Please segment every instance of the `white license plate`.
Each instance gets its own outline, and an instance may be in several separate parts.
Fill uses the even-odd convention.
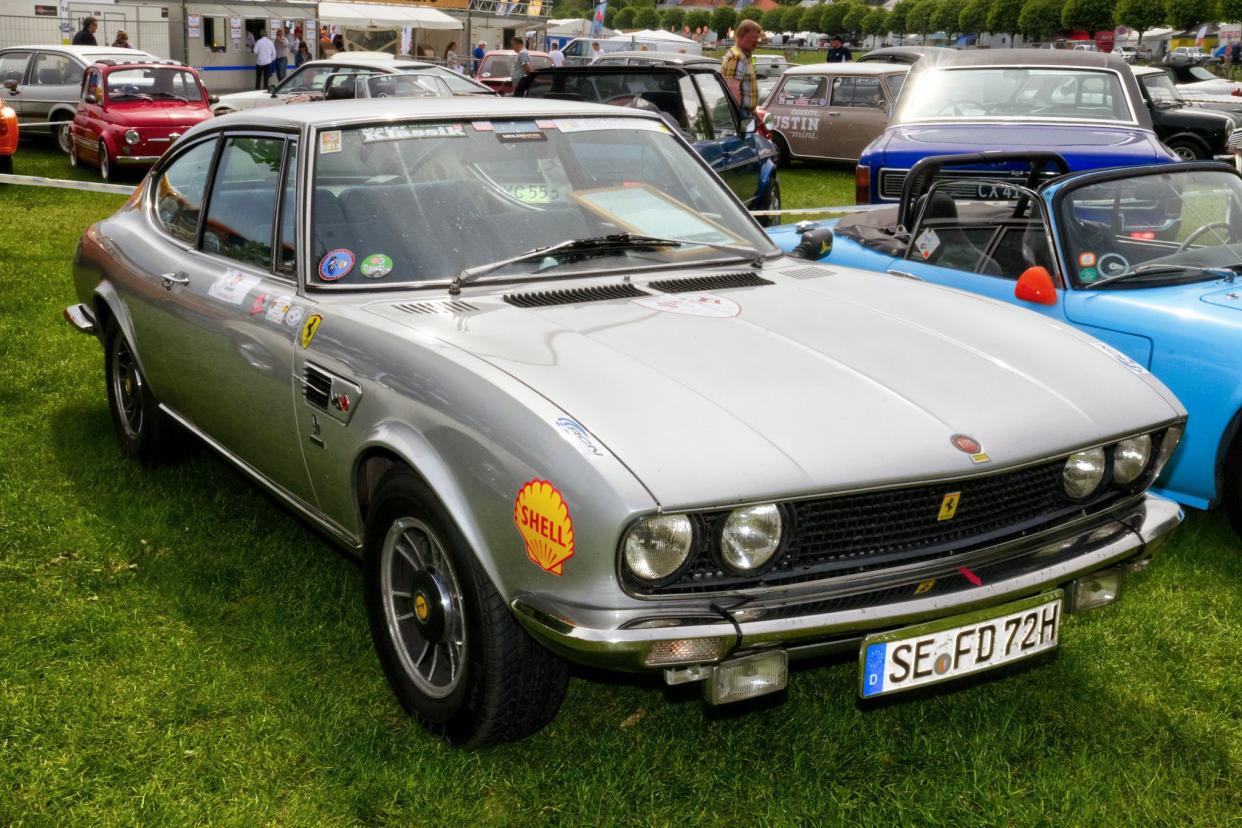
[[[860,653],[860,696],[871,697],[899,692],[991,669],[1045,652],[1057,646],[1062,615],[1063,594],[1058,590],[1017,602],[864,638]]]

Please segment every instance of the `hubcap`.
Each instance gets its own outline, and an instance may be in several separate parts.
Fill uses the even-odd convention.
[[[416,518],[403,518],[394,522],[386,535],[381,552],[381,601],[388,632],[404,671],[419,690],[434,698],[442,698],[453,692],[460,682],[466,647],[463,603],[459,581],[439,539],[426,524]]]
[[[1184,147],[1178,147],[1174,149],[1175,155],[1180,159],[1186,161],[1192,161],[1196,160],[1197,156],[1191,149]]]
[[[143,423],[143,415],[141,401],[143,385],[143,379],[140,371],[124,338],[119,336],[112,357],[112,371],[113,393],[118,415],[124,429],[131,439],[136,439],[140,436]]]
[[[72,141],[69,126],[66,124],[58,127],[57,132],[58,143],[63,152],[69,153],[72,145]]]

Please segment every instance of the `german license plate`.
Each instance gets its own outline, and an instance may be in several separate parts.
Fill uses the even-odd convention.
[[[865,638],[860,651],[860,696],[873,697],[912,689],[1002,666],[1051,650],[1057,646],[1062,612],[1063,592],[1056,590],[1016,602]]]

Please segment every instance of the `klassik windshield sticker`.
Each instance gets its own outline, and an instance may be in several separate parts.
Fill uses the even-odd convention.
[[[360,130],[364,143],[425,138],[449,138],[466,137],[465,125],[457,122],[446,124],[422,124],[418,125],[400,124],[380,127],[366,128]]]
[[[661,121],[642,118],[604,118],[561,118],[554,121],[556,128],[561,132],[565,133],[608,130],[638,130],[656,132],[668,132]]]

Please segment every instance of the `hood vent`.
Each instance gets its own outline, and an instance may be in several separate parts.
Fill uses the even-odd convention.
[[[331,376],[312,365],[307,363],[304,370],[304,380],[303,387],[305,399],[312,405],[326,411],[329,403],[332,381]]]
[[[775,284],[771,281],[763,278],[751,271],[675,279],[658,280],[648,283],[650,287],[667,293],[695,292],[746,287],[754,287]]]
[[[808,266],[784,271],[781,274],[796,279],[810,279],[830,275],[834,275],[835,272],[821,267]]]
[[[628,283],[512,294],[503,296],[505,302],[519,307],[528,308],[581,303],[606,300],[639,298],[652,295]]]
[[[430,314],[460,314],[478,311],[477,307],[467,302],[456,300],[443,301],[395,304],[393,307],[406,313],[423,315]]]

